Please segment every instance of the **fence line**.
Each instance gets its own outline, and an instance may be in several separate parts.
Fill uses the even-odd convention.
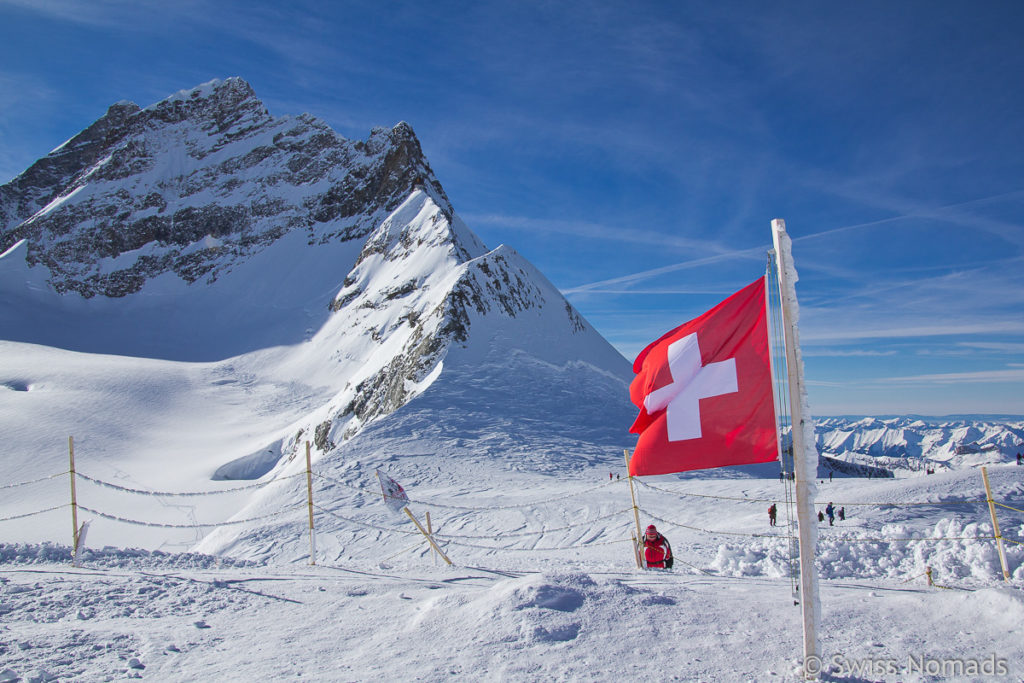
[[[450,534],[433,533],[434,538],[442,538],[449,539],[453,538],[474,539],[506,538],[542,535],[551,532],[562,531],[580,527],[596,521],[626,514],[632,511],[632,507],[610,513],[565,526],[533,531],[515,532],[501,532],[490,535],[472,535]]]
[[[1002,507],[1019,512],[1024,513],[1024,510],[1002,503],[993,501],[995,505]]]
[[[419,531],[414,531],[390,527],[386,527],[346,517],[326,508],[314,503],[314,508],[333,517],[347,522],[385,532],[419,536]]]
[[[586,543],[547,548],[539,548],[497,547],[466,543],[452,540],[446,540],[445,543],[462,547],[467,547],[492,551],[529,552],[560,551],[602,546],[623,543],[632,543],[631,539],[619,539],[615,540]]]
[[[178,524],[149,522],[111,515],[79,504],[78,508],[104,518],[124,523],[142,526],[162,528],[179,528],[183,529],[212,528],[242,524],[280,516],[301,508],[305,508],[305,504],[297,505],[264,515],[240,520],[231,520],[215,523],[202,523]]]
[[[27,481],[11,483],[11,484],[0,485],[0,490],[25,486],[42,482],[59,477],[68,475],[70,471],[66,471],[36,479]]]
[[[530,552],[565,551],[632,542],[626,538],[602,541],[583,541],[555,547],[536,547],[549,534],[591,526],[584,538],[598,539],[607,534],[618,534],[616,524],[593,529],[594,522],[627,515],[634,508],[625,508],[561,526],[541,529],[480,534],[434,533],[431,537],[444,544],[493,552]],[[275,477],[270,480],[220,490],[183,492],[161,491],[127,487],[78,472],[65,471],[32,480],[0,485],[3,490],[36,484],[71,475],[102,487],[128,494],[162,497],[184,497],[207,496],[262,489],[274,483],[310,474],[324,480],[374,498],[385,496],[381,491],[345,482],[321,472],[313,472],[307,463],[307,471]],[[388,533],[419,537],[418,531],[380,525],[339,514],[340,507],[332,509],[303,501],[264,515],[213,523],[178,523],[150,522],[113,515],[78,504],[81,510],[106,519],[127,524],[166,529],[206,529],[252,523],[279,517],[304,509],[309,505],[320,512],[347,523]],[[428,507],[478,513],[539,507],[583,496],[623,481],[610,479],[597,485],[542,500],[482,507],[448,504],[429,499],[410,499],[411,503]],[[822,541],[848,543],[936,542],[945,541],[982,541],[997,540],[993,535],[946,537],[904,537],[833,535],[826,532],[821,537]],[[675,528],[686,529],[717,537],[771,538],[790,541],[795,537],[789,533],[759,533],[717,530],[671,521],[640,508],[643,513],[652,519]],[[837,507],[868,506],[882,508],[894,508],[920,506],[973,505],[988,503],[987,499],[965,500],[889,502],[848,502],[832,503]],[[756,503],[778,502],[773,498],[754,498],[705,494],[673,490],[638,480],[647,489],[676,496]],[[472,542],[479,540],[497,540],[538,536],[533,547],[493,546]],[[0,522],[12,521],[60,510],[69,504],[65,503],[46,509],[0,518]],[[1024,514],[1023,509],[993,500],[995,505]],[[713,577],[701,568],[681,561],[690,567]],[[1022,545],[1021,541],[1003,537],[1010,543]]]
[[[660,522],[671,526],[693,530],[713,535],[739,536],[761,538],[770,538],[789,539],[793,536],[786,534],[766,534],[712,530],[671,521],[658,516],[643,508],[639,508],[641,512],[654,519]]]
[[[964,500],[925,502],[918,501],[906,502],[833,502],[832,504],[838,506],[860,506],[891,507],[914,506],[945,505],[976,504],[987,504],[987,499],[973,500],[966,499]],[[641,480],[636,480],[644,487],[661,492],[679,496],[684,496],[732,501],[769,503],[778,502],[779,498],[763,498],[735,497],[696,493],[684,491],[676,491],[659,487]],[[825,505],[828,503],[821,501],[816,501],[813,505]]]
[[[11,516],[10,517],[0,518],[0,522],[4,522],[33,516],[60,509],[67,506],[67,502],[59,505],[46,509],[28,513]]]
[[[277,477],[269,481],[220,490],[191,492],[168,492],[129,488],[116,484],[91,477],[76,470],[76,476],[103,487],[128,493],[164,497],[188,497],[217,495],[266,487],[276,482],[296,477],[305,474],[305,472]]]
[[[544,505],[584,495],[624,480],[610,480],[593,487],[554,498],[547,498],[542,500],[508,505],[496,505],[484,507],[477,507],[463,506],[441,503],[426,499],[410,497],[409,502],[429,507],[469,511],[481,511],[515,509]],[[312,475],[317,477],[373,497],[383,497],[384,495],[381,491],[368,489],[344,482],[319,472],[313,471]]]

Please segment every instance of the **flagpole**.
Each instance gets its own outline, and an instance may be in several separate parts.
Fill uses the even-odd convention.
[[[816,458],[808,458],[809,449],[816,449],[810,424],[805,421],[803,364],[799,352],[795,283],[798,277],[792,261],[791,242],[782,219],[775,219],[771,222],[778,271],[791,411],[793,454],[798,528],[801,604],[803,623],[803,674],[805,679],[815,679],[821,670],[817,631],[820,618],[817,574],[814,565],[817,530],[813,506],[814,483],[816,475]]]
[[[642,538],[637,503],[633,483],[633,476],[630,472],[629,465],[630,454],[628,449],[624,449],[624,453],[628,480],[630,489],[633,510],[636,527],[636,535],[634,538],[634,555],[638,568],[643,568],[640,550],[640,543],[639,539]]]

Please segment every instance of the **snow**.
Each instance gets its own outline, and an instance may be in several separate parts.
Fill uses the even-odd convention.
[[[455,567],[434,560],[423,539],[410,535],[346,528],[318,515],[318,563],[243,562],[210,556],[88,548],[82,568],[72,568],[66,546],[0,545],[0,663],[23,678],[41,670],[61,679],[108,680],[134,674],[157,680],[261,679],[368,680],[384,676],[436,681],[454,676],[478,681],[617,680],[654,674],[669,680],[798,680],[800,620],[785,572],[784,543],[777,539],[728,539],[659,523],[682,560],[673,571],[642,571],[633,567],[627,544],[597,545],[606,538],[621,539],[632,525],[626,480],[605,480],[609,462],[571,477],[490,470],[486,481],[471,479],[468,466],[456,478],[416,466],[422,477],[403,480],[419,516],[429,508],[438,534],[495,535],[493,540],[468,539],[463,543],[518,548],[497,553],[441,540]],[[1016,681],[1024,670],[1024,655],[1019,646],[1024,605],[1024,553],[1013,552],[1014,584],[1001,583],[991,541],[957,544],[844,543],[830,538],[869,531],[883,535],[970,535],[984,531],[985,506],[951,514],[939,507],[868,507],[851,515],[848,526],[821,529],[822,654],[826,662],[839,662],[832,680],[844,680],[840,668],[894,661],[902,674],[852,679],[925,681],[937,679],[909,671],[911,657],[937,661],[998,659]],[[684,523],[697,522],[713,529],[767,533],[766,504],[674,496],[640,487],[639,506]],[[965,471],[912,480],[850,480],[822,485],[828,496],[895,502],[915,498],[979,498],[977,472]],[[656,487],[683,492],[751,498],[779,496],[778,479],[695,474],[651,480]],[[411,532],[412,525],[387,511],[378,496],[345,514]],[[1022,495],[1018,468],[1003,465],[990,471],[999,496]],[[616,515],[570,531],[542,531],[598,517],[606,508]],[[922,575],[924,560],[932,564],[936,582],[951,588],[928,587]],[[477,510],[454,510],[430,506],[433,501]],[[584,545],[573,550],[542,550],[567,544]],[[952,675],[941,680],[976,680],[978,676]],[[290,531],[302,536],[302,522],[297,518]]]

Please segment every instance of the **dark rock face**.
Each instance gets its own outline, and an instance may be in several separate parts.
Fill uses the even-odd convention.
[[[246,82],[233,77],[178,94],[143,110],[131,103],[114,104],[103,117],[0,189],[0,252],[25,238],[29,265],[43,264],[51,273],[50,283],[57,292],[117,297],[138,291],[148,279],[171,271],[188,283],[215,280],[220,273],[291,231],[303,230],[311,244],[366,237],[379,221],[402,202],[419,182],[450,215],[451,208],[408,123],[374,130],[366,141],[349,141],[335,134],[326,124],[308,115],[272,118]]]

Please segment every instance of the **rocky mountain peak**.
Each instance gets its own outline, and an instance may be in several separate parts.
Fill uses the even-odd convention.
[[[181,91],[145,109],[145,117],[152,122],[175,123],[190,120],[198,122],[204,130],[211,134],[222,133],[244,122],[251,126],[267,122],[272,118],[249,84],[241,78],[233,77],[223,80],[213,80],[190,90]]]
[[[374,129],[365,141],[348,141],[312,115],[272,118],[247,81],[230,77],[179,92],[144,109],[127,101],[114,104],[102,117],[0,190],[0,253],[24,238],[27,265],[49,268],[49,283],[57,293],[76,292],[87,298],[94,296],[120,297],[140,290],[151,279],[170,271],[186,282],[211,281],[287,234],[301,231],[311,245],[365,238],[419,186],[449,218],[453,215],[450,202],[428,163],[411,126],[403,122],[394,127]]]

